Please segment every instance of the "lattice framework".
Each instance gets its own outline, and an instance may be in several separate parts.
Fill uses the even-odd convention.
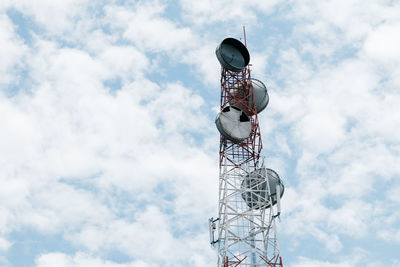
[[[283,266],[279,251],[275,220],[277,212],[275,206],[250,209],[242,197],[242,193],[259,194],[256,189],[243,187],[243,178],[263,167],[261,152],[263,148],[258,117],[254,102],[248,99],[254,100],[249,66],[245,68],[240,72],[232,72],[221,67],[221,90],[220,111],[231,104],[241,108],[246,114],[250,114],[251,128],[251,135],[241,143],[235,143],[220,136],[220,146],[219,201],[219,223],[217,232],[218,238],[218,267],[239,266],[268,266],[272,267]],[[269,184],[264,195],[268,197],[267,201],[271,201]]]

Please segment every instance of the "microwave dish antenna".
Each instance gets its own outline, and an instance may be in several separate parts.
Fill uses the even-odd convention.
[[[250,60],[250,56],[248,51],[246,47],[239,41],[233,38],[225,38],[216,49],[216,54],[217,58],[222,66],[226,69],[235,72],[240,72],[248,65]]]
[[[262,112],[267,106],[269,102],[269,96],[266,87],[264,83],[257,79],[252,78],[251,81],[246,81],[244,86],[241,82],[234,84],[230,90],[231,99],[230,101],[231,105],[244,109],[244,105],[250,107],[248,111],[248,115],[254,115],[254,108],[258,114],[259,113]],[[246,87],[252,87],[253,91],[253,94],[249,94],[249,90],[246,90]]]
[[[236,107],[232,106],[226,106],[217,116],[215,122],[217,128],[222,136],[231,141],[235,143],[239,143],[249,137],[251,130],[251,123],[249,117],[240,109]]]
[[[274,170],[267,168],[260,168],[245,176],[243,180],[241,185],[243,190],[242,197],[246,202],[251,209],[268,208],[272,205],[277,204],[278,198],[282,198],[284,191],[284,186],[278,174]]]

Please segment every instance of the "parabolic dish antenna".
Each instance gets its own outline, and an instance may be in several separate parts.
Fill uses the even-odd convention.
[[[216,55],[223,68],[236,72],[242,71],[248,64],[250,60],[250,56],[247,49],[240,41],[233,38],[225,38],[216,49]]]
[[[249,137],[251,130],[251,123],[249,118],[241,109],[232,106],[228,106],[223,109],[217,116],[215,122],[217,128],[222,136],[231,141],[235,143],[239,143]]]
[[[267,194],[268,189],[267,184],[267,178],[269,183],[270,193],[272,201],[272,205],[275,205],[277,202],[277,188],[279,188],[280,193],[280,197],[282,197],[284,192],[284,186],[278,174],[274,170],[266,168],[260,168],[244,177],[241,186],[243,190],[242,197],[248,206],[253,209],[266,208],[270,207],[271,205],[269,197]]]
[[[258,113],[259,113],[265,109],[268,104],[269,100],[269,95],[268,95],[266,86],[259,80],[255,79],[251,79],[252,81],[253,88],[254,100],[257,112]],[[249,100],[251,104],[253,102],[251,95]]]
[[[230,101],[230,105],[241,108],[242,110],[246,110],[245,109],[244,105],[248,105],[249,108],[251,108],[253,103],[253,97],[248,90],[244,88],[243,84],[238,83],[234,85],[229,90],[231,95],[233,96]],[[267,106],[269,102],[269,97],[266,86],[259,80],[255,79],[251,79],[253,88],[254,100],[255,107],[257,112],[258,113],[262,112]],[[253,115],[253,111],[247,115],[251,116]],[[247,86],[250,84],[246,81]]]

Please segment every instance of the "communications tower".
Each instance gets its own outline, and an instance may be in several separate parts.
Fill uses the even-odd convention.
[[[280,254],[275,221],[280,213],[280,199],[284,191],[284,186],[278,174],[265,166],[262,154],[262,143],[258,115],[268,105],[269,97],[265,85],[257,79],[252,79],[249,66],[250,56],[246,46],[246,38],[244,30],[244,44],[233,38],[225,38],[216,49],[216,55],[221,65],[221,79],[220,112],[217,116],[215,122],[220,134],[219,165],[219,206],[218,218],[209,220],[210,232],[210,242],[218,251],[218,267],[245,266],[255,267],[260,266],[267,266],[272,267],[283,266]]]

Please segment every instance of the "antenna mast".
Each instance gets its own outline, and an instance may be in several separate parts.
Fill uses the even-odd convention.
[[[244,44],[233,38],[225,38],[216,49],[216,54],[221,66],[221,78],[220,111],[215,122],[220,134],[219,167],[219,214],[217,219],[210,218],[210,243],[218,248],[218,267],[243,266],[258,267],[256,266],[283,267],[277,236],[275,220],[279,215],[280,198],[283,194],[284,187],[277,173],[265,167],[262,155],[262,144],[258,114],[267,106],[269,99],[266,87],[261,81],[251,78],[249,65],[250,57],[247,48],[245,28],[243,25]]]

